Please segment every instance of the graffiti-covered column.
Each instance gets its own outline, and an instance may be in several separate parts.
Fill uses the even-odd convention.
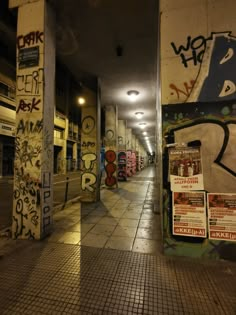
[[[100,138],[100,102],[96,98],[96,96],[93,96],[90,101],[89,105],[82,107],[82,115],[81,138],[81,190],[80,192],[81,196],[81,200],[85,202],[94,202],[100,199]]]
[[[114,188],[117,187],[117,131],[118,127],[117,108],[116,106],[107,106],[105,110],[105,170],[106,174],[105,175],[105,183],[106,187],[110,188]]]
[[[127,175],[128,177],[132,176],[132,130],[131,128],[127,128],[126,131],[126,146],[127,152],[126,150],[127,160]]]
[[[19,6],[18,11],[17,40],[17,56],[16,69],[17,73],[16,84],[16,128],[15,149],[14,182],[13,217],[12,230],[13,238],[28,239],[41,239],[51,232],[52,224],[53,190],[52,191],[53,179],[53,142],[54,96],[55,72],[55,39],[54,35],[55,29],[53,13],[44,0],[35,1],[31,3],[23,4],[27,1],[9,1],[9,8],[15,7],[15,3]]]
[[[118,120],[118,180],[121,181],[126,181],[127,179],[127,173],[126,166],[127,162],[126,155],[126,127],[127,123],[126,120]]]
[[[132,145],[131,143],[132,149],[132,174],[134,175],[136,172],[136,137],[132,132]]]

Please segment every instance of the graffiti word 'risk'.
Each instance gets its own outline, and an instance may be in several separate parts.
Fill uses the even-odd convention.
[[[31,112],[34,110],[38,111],[39,109],[38,105],[39,105],[41,101],[40,99],[36,100],[36,98],[33,98],[32,101],[24,100],[20,100],[19,105],[17,109],[17,114],[20,111],[26,112],[24,111]]]

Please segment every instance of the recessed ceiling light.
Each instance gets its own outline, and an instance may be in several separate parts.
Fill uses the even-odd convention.
[[[131,102],[134,102],[137,98],[137,97],[139,94],[139,92],[135,90],[129,90],[127,93],[127,94],[129,97]]]
[[[141,134],[146,135],[147,135],[147,132],[145,131]]]
[[[135,114],[138,119],[143,118],[141,117],[145,114],[142,112],[135,112]]]
[[[147,123],[139,123],[140,128],[143,128],[141,129],[145,128],[146,124]]]

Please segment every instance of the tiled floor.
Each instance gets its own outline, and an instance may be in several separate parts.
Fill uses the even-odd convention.
[[[165,257],[161,253],[160,216],[157,212],[154,184],[146,169],[145,177],[138,176],[126,183],[122,183],[117,190],[102,190],[102,202],[84,205],[80,208],[79,204],[75,204],[60,212],[55,215],[55,232],[48,238],[41,242],[5,240],[4,246],[0,246],[0,314],[4,315],[71,314],[173,314],[205,315],[212,314],[236,315],[236,264],[223,261],[209,261],[195,260],[177,257]]]
[[[54,234],[49,238],[49,242],[56,242],[70,244],[76,244],[101,248],[107,248],[154,254],[161,252],[160,214],[155,211],[157,204],[155,197],[154,176],[154,168],[148,168],[128,181],[119,183],[119,188],[112,190],[103,188],[101,192],[101,201],[93,204],[75,204],[62,211],[56,213],[54,219],[56,221]],[[142,173],[142,177],[138,176]]]

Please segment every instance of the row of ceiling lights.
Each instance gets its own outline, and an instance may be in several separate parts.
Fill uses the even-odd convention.
[[[135,90],[131,90],[127,92],[127,94],[130,98],[131,103],[132,102],[135,102],[139,94],[139,92]],[[146,144],[150,153],[152,152],[152,148],[148,137],[147,136],[147,132],[143,132],[143,135],[145,135]],[[135,112],[136,117],[139,119],[143,118],[144,112],[138,111],[140,112]],[[78,98],[78,102],[80,105],[84,105],[86,101],[85,102],[85,98],[81,97]],[[143,129],[146,127],[146,123],[142,122],[140,123],[139,124],[140,128]]]
[[[136,90],[129,90],[127,93],[131,102],[135,102],[139,94],[140,93]],[[152,153],[153,151],[152,147],[150,143],[149,138],[146,131],[143,132],[143,133],[146,144],[147,147],[149,152]],[[144,112],[138,111],[140,112],[135,112],[136,117],[139,119],[143,118]],[[140,123],[139,124],[140,128],[143,129],[146,127],[146,123],[142,122]]]

